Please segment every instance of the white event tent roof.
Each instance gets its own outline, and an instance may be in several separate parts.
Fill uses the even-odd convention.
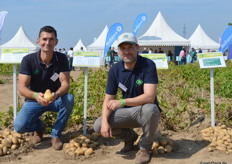
[[[74,50],[75,51],[80,51],[81,49],[82,46],[84,51],[86,51],[87,48],[86,47],[83,43],[81,39],[79,39],[78,43],[75,45]]]
[[[107,24],[104,29],[99,36],[93,43],[88,46],[87,45],[87,50],[90,51],[98,51],[103,52],[104,50],[104,49],[106,38],[108,31],[109,30]]]
[[[202,28],[200,24],[199,24],[194,32],[189,39],[191,43],[191,46],[195,48],[195,49],[200,48],[203,50],[203,49],[207,50],[206,49],[216,50],[219,49],[220,45],[220,44],[217,43],[210,38],[205,32]]]
[[[22,27],[23,26],[21,26],[18,31],[13,38],[4,44],[0,46],[0,49],[5,48],[28,48],[29,53],[31,53],[37,51],[37,49],[39,49],[36,44],[35,44],[32,42],[24,31]]]
[[[138,38],[138,42],[140,46],[190,46],[190,41],[182,37],[172,30],[163,17],[160,11],[149,28],[143,35]]]

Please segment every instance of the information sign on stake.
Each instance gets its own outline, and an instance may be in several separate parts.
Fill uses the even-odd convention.
[[[17,64],[20,64],[22,60],[22,58],[28,54],[28,48],[3,48],[1,53],[0,56],[0,63],[7,64],[13,64],[13,103],[14,119],[16,118],[17,106]]]
[[[154,61],[156,65],[156,68],[159,69],[168,69],[168,65],[167,58],[165,53],[159,53],[155,54],[139,54],[142,56],[150,59]]]
[[[212,53],[201,53],[197,54],[200,66],[200,68],[210,68],[210,82],[211,100],[211,126],[215,126],[215,117],[214,100],[214,68],[221,67],[226,67],[226,66],[223,55],[221,52],[216,52]]]
[[[86,131],[87,113],[87,100],[88,82],[88,67],[100,67],[100,53],[98,52],[91,52],[77,51],[79,52],[74,52],[73,65],[73,66],[84,67],[85,67],[85,74],[84,91],[84,118],[83,125],[84,123],[83,130],[83,134],[86,135]]]

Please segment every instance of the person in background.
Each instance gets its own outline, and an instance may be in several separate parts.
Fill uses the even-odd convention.
[[[150,47],[148,53],[151,54],[153,53],[153,49],[151,48]]]
[[[145,54],[149,53],[148,52],[148,48],[146,47],[144,47],[144,50],[140,53]]]
[[[164,53],[164,52],[160,47],[158,53]]]
[[[170,59],[170,61],[173,61],[173,52],[172,54],[171,50],[169,50],[167,56],[168,54],[168,56]]]
[[[22,60],[20,67],[18,79],[19,79],[18,89],[20,94],[25,97],[25,101],[21,109],[18,113],[14,122],[14,127],[16,132],[21,133],[30,132],[34,132],[34,135],[32,139],[32,144],[37,144],[41,142],[43,138],[43,134],[45,129],[44,125],[40,117],[44,112],[50,111],[54,112],[58,112],[55,124],[53,125],[51,133],[52,140],[51,140],[53,149],[57,150],[61,150],[63,145],[60,139],[62,131],[64,130],[67,121],[72,111],[74,104],[74,96],[68,93],[70,84],[69,83],[70,73],[67,59],[65,55],[61,53],[53,51],[58,42],[56,30],[50,26],[45,26],[40,29],[39,36],[36,43],[40,45],[40,49],[39,51],[25,56]],[[52,96],[50,100],[45,100],[44,94],[47,89],[50,89],[52,93]]]
[[[202,53],[202,49],[200,48],[198,48],[198,53]]]
[[[150,161],[151,153],[150,151],[152,146],[155,133],[157,129],[160,116],[160,109],[158,106],[156,98],[156,90],[158,82],[158,77],[155,63],[151,60],[138,55],[139,51],[139,46],[136,37],[131,33],[124,33],[118,37],[118,53],[122,60],[109,69],[108,79],[104,101],[102,108],[102,116],[97,119],[94,124],[94,130],[101,133],[102,136],[107,138],[114,136],[124,140],[125,144],[120,152],[125,153],[134,149],[134,142],[138,139],[138,134],[133,129],[141,126],[143,133],[140,140],[140,149],[136,155],[136,163],[145,163]],[[122,99],[116,99],[116,95],[119,88],[122,92]]]
[[[195,49],[193,47],[192,50],[190,52],[191,59],[191,63],[192,63],[196,60],[197,56],[197,53]]]
[[[186,51],[184,47],[183,47],[179,54],[180,60],[180,65],[187,63],[186,62]]]
[[[114,57],[116,54],[115,50],[114,52],[114,47],[110,47],[108,51],[107,50],[107,55],[109,59],[109,62],[108,66],[111,67],[114,65]]]
[[[71,47],[69,51],[68,50],[67,55],[69,59],[69,66],[71,72],[72,70],[75,71],[75,68],[73,66],[73,60],[74,54],[73,47]]]
[[[62,50],[63,55],[64,54],[67,55],[67,53],[64,47]]]

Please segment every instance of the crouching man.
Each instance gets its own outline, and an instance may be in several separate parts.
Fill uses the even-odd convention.
[[[69,89],[69,82],[70,72],[68,63],[67,58],[64,54],[57,52],[53,51],[58,42],[56,30],[50,26],[45,26],[40,29],[39,36],[36,42],[40,45],[40,49],[38,52],[27,55],[22,60],[19,72],[19,82],[18,86],[20,94],[25,97],[25,102],[23,106],[19,112],[15,120],[14,125],[15,130],[19,133],[34,132],[34,135],[32,139],[32,143],[36,144],[41,142],[43,138],[43,133],[45,128],[42,122],[39,117],[45,112],[50,111],[54,112],[58,112],[55,124],[52,128],[51,136],[52,147],[56,150],[61,150],[63,145],[60,139],[62,131],[64,130],[67,121],[72,111],[74,104],[74,96],[68,93]],[[49,100],[45,100],[44,94],[47,89],[51,90],[53,97]]]
[[[151,153],[150,151],[153,143],[153,139],[157,128],[160,116],[160,110],[156,103],[156,90],[158,82],[158,78],[155,63],[151,60],[143,57],[139,55],[139,46],[136,37],[131,33],[125,33],[118,37],[118,52],[122,60],[111,68],[108,75],[108,81],[106,89],[106,93],[102,109],[102,116],[97,119],[94,124],[94,130],[101,133],[102,136],[107,138],[114,136],[124,140],[125,144],[121,151],[123,154],[134,149],[134,142],[139,137],[133,129],[134,128],[141,127],[143,132],[140,142],[140,149],[136,155],[136,163],[146,163],[150,161]],[[123,99],[116,99],[115,100],[118,88],[122,91]]]

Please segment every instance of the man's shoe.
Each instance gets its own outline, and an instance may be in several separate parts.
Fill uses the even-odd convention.
[[[35,131],[32,139],[32,144],[36,145],[37,144],[41,142],[43,138],[43,131]]]
[[[120,151],[120,153],[124,153],[134,150],[134,143],[137,139],[138,137],[137,133],[135,133],[132,129],[130,132],[131,134],[129,135],[131,135],[129,140],[125,140],[124,142],[124,146]]]
[[[146,150],[139,150],[137,154],[136,155],[135,163],[138,164],[145,164],[149,162],[150,162],[151,156],[151,152]]]
[[[52,138],[51,143],[52,141],[52,146],[54,150],[62,150],[63,144],[60,140],[59,138]]]

